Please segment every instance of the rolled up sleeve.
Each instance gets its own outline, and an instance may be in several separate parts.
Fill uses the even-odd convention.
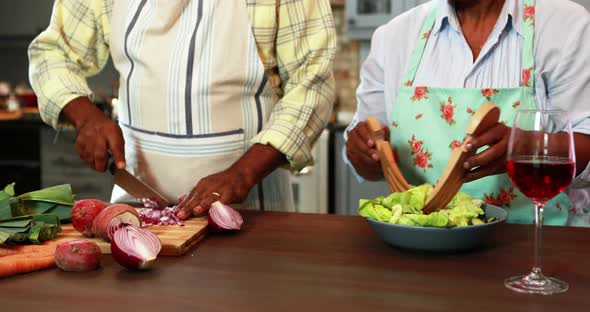
[[[61,110],[72,100],[79,97],[87,97],[92,98],[93,94],[85,78],[97,74],[106,64],[109,57],[108,37],[110,29],[109,20],[111,5],[110,1],[98,0],[55,0],[51,21],[49,27],[33,40],[28,49],[29,63],[29,79],[38,99],[41,116],[44,121],[55,128],[59,127]]]
[[[329,120],[335,95],[335,82],[332,70],[336,47],[336,32],[329,1],[325,0],[297,0],[282,3],[279,9],[277,20],[278,25],[275,50],[278,68],[284,94],[274,107],[269,120],[258,134],[252,139],[251,144],[271,145],[285,155],[292,170],[299,170],[313,162],[311,149]]]

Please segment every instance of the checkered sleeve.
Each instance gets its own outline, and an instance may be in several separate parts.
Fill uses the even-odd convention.
[[[109,20],[112,4],[109,0],[55,0],[51,21],[49,27],[33,40],[28,49],[29,61],[29,79],[38,99],[41,116],[45,122],[57,128],[59,124],[60,114],[65,105],[75,98],[83,96],[92,97],[92,93],[85,78],[97,74],[106,64],[109,56],[108,37],[110,29]]]
[[[280,85],[272,79],[280,77],[281,95],[279,102],[275,105],[269,120],[259,134],[253,138],[252,143],[271,145],[285,155],[289,162],[292,170],[299,170],[313,162],[311,149],[327,123],[331,112],[335,94],[335,83],[332,69],[336,48],[336,32],[329,0],[291,0],[287,1],[271,0],[257,0],[258,5],[255,9],[259,11],[253,13],[255,26],[264,25],[268,18],[275,18],[276,28],[274,32],[268,27],[258,29],[257,43],[263,54],[271,57],[262,60],[268,69],[276,65],[279,77],[269,76],[272,86]]]

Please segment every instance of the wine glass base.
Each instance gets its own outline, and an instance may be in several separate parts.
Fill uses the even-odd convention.
[[[521,293],[539,295],[550,295],[564,293],[569,289],[568,283],[557,279],[532,273],[525,276],[517,276],[506,279],[504,283],[505,286],[513,291]]]

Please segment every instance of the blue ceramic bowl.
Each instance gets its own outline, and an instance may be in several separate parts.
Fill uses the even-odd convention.
[[[482,245],[493,233],[497,229],[499,225],[505,222],[507,216],[507,212],[501,208],[490,205],[484,205],[484,209],[486,213],[486,217],[496,217],[495,221],[487,224],[468,226],[466,227],[442,228],[418,227],[386,223],[369,219],[367,221],[379,237],[389,245],[400,248],[424,251],[442,252],[461,251],[472,249]]]

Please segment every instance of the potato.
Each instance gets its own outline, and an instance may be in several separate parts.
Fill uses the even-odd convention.
[[[78,240],[57,244],[55,252],[55,260],[56,264],[61,270],[79,272],[89,271],[97,269],[100,265],[101,250],[97,244],[93,242],[85,240]]]

